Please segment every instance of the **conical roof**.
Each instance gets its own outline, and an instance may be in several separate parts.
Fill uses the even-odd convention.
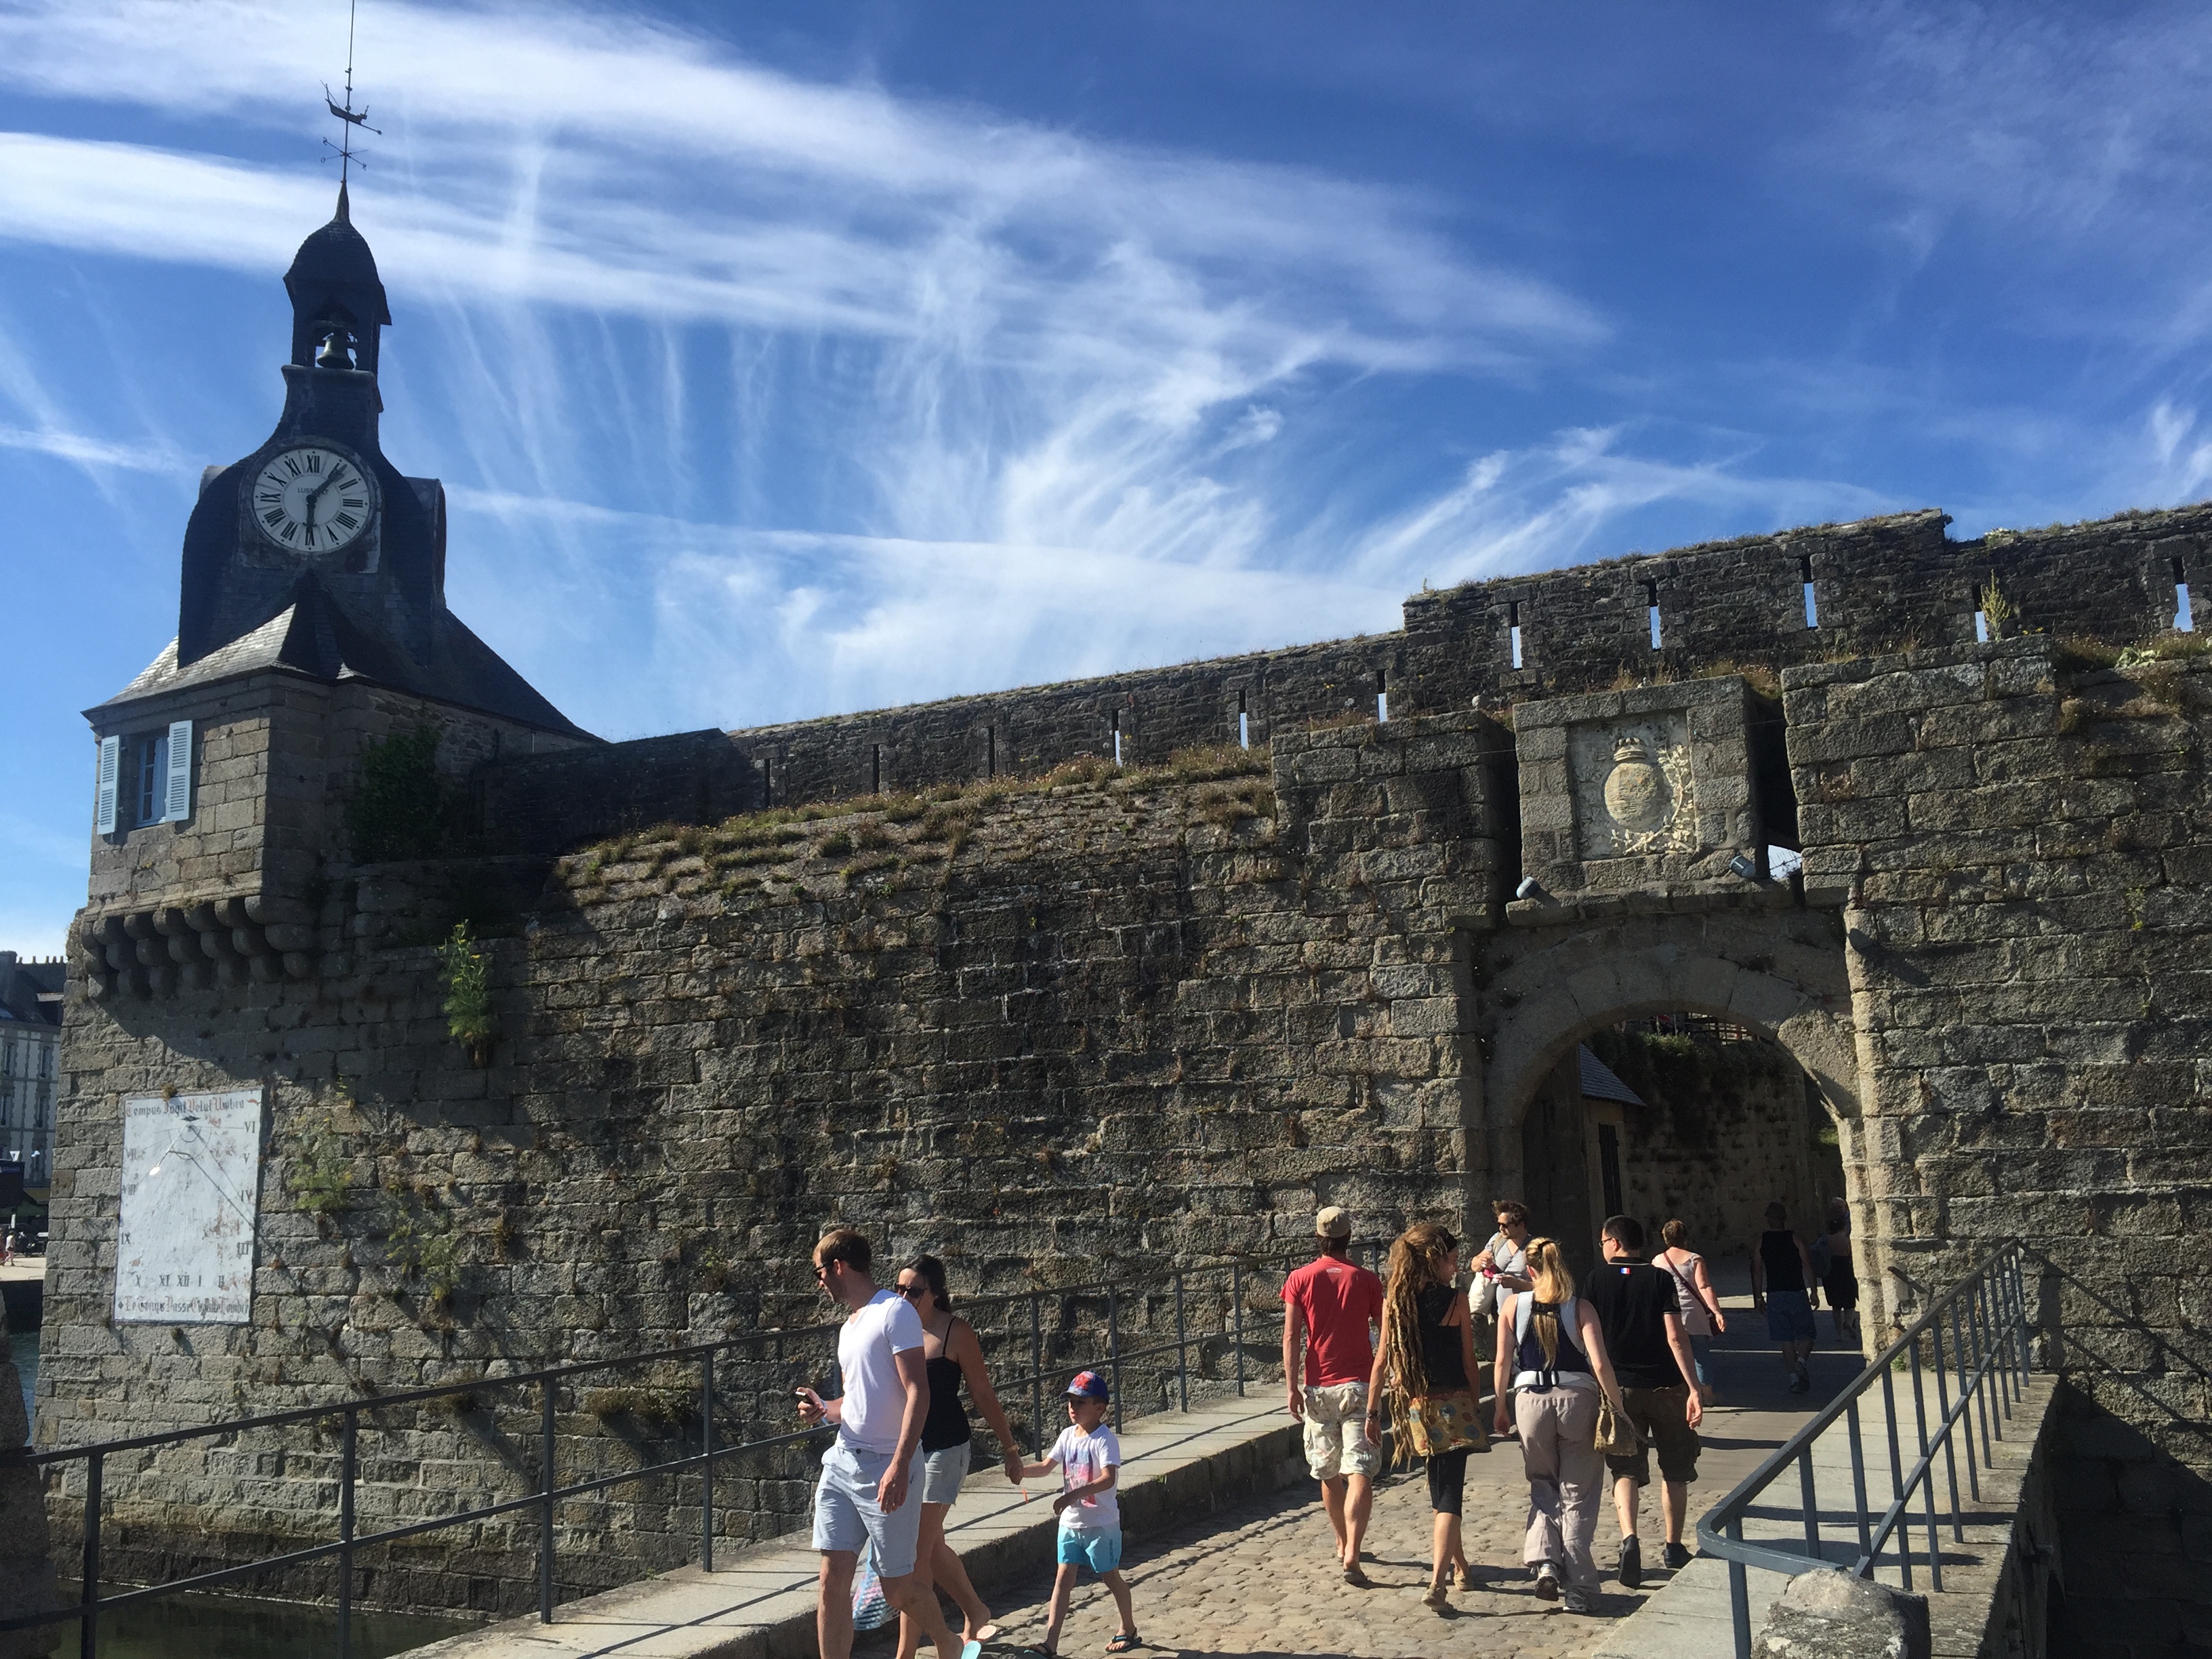
[[[348,308],[363,321],[389,325],[391,319],[373,253],[362,235],[350,223],[347,186],[342,182],[333,219],[308,235],[300,246],[283,281],[296,307],[311,293],[316,297],[341,297],[348,301]]]

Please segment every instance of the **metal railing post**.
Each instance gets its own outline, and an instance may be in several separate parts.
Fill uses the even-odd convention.
[[[355,1491],[357,1467],[357,1411],[349,1406],[342,1418],[337,1604],[337,1659],[351,1659],[351,1621],[354,1575]]]
[[[2012,1246],[2009,1264],[2000,1264],[1999,1269],[2011,1282],[2018,1319],[2020,1387],[2023,1397],[2028,1382],[2032,1363],[2029,1350],[2029,1322],[2025,1297],[2024,1253],[2016,1243]]]
[[[1931,1449],[1924,1406],[1924,1394],[1917,1344],[1916,1340],[1906,1344],[1911,1369],[1921,1473],[1921,1485],[1924,1498],[1931,1592],[1941,1592],[1942,1587],[1940,1547]],[[1910,1518],[1901,1517],[1901,1525],[1909,1534]]]
[[[2009,1421],[2016,1391],[2011,1362],[2009,1299],[2001,1278],[1984,1274],[1984,1282],[1990,1314],[1994,1374],[1998,1383],[1997,1396],[2002,1421]]]
[[[1042,1461],[1046,1443],[1042,1405],[1042,1371],[1043,1368],[1040,1297],[1034,1291],[1030,1294],[1032,1408],[1032,1419],[1036,1460]]]
[[[1862,1431],[1857,1401],[1855,1395],[1847,1407],[1846,1414],[1861,1559],[1865,1563],[1866,1577],[1873,1577],[1873,1553],[1871,1521],[1869,1512]]]
[[[1964,1542],[1963,1522],[1957,1474],[1954,1426],[1950,1420],[1946,1370],[1942,1341],[1941,1321],[1930,1328],[1935,1379],[1938,1397],[1937,1419],[1946,1461],[1954,1541]]]
[[[1954,1301],[1951,1310],[1953,1347],[1957,1372],[1957,1385],[1961,1404],[1960,1425],[1965,1430],[1963,1439],[1968,1468],[1970,1497],[1978,1504],[1980,1500],[1978,1463],[1974,1441],[1973,1414],[1978,1401],[1971,1391],[1968,1352],[1960,1318],[1959,1303]]]
[[[1900,1524],[1896,1535],[1901,1588],[1909,1591],[1913,1584],[1910,1558],[1909,1523],[1905,1518],[1910,1498],[1905,1487],[1894,1396],[1893,1367],[1885,1364],[1881,1377],[1892,1480],[1892,1502],[1899,1506]]]
[[[1118,1289],[1110,1282],[1108,1286],[1109,1313],[1109,1354],[1114,1425],[1117,1434],[1123,1427],[1123,1400],[1118,1329]]]
[[[714,1357],[711,1350],[702,1357],[702,1571],[714,1571]]]
[[[1233,1345],[1235,1355],[1235,1381],[1237,1395],[1241,1398],[1245,1395],[1245,1359],[1243,1334],[1243,1304],[1241,1263],[1231,1262],[1231,1274]]]
[[[1983,1463],[1994,1467],[1991,1436],[1992,1394],[1994,1386],[1987,1373],[1990,1350],[1986,1330],[1982,1322],[1982,1299],[1978,1285],[1966,1301],[1966,1316],[1969,1330],[1972,1333],[1976,1356],[1975,1385],[1980,1423]]]
[[[2008,1368],[1999,1357],[2001,1323],[1994,1301],[1995,1284],[1985,1276],[1976,1284],[1973,1298],[1984,1328],[1984,1364],[1988,1372],[1990,1410],[1986,1417],[1986,1427],[1996,1443],[2002,1443],[2004,1422],[2010,1413],[2006,1395],[2008,1385]]]
[[[550,1376],[542,1382],[541,1451],[541,1485],[542,1502],[538,1557],[539,1614],[542,1624],[553,1621],[554,1599],[556,1419],[556,1381]]]
[[[1174,1281],[1177,1348],[1179,1409],[1188,1413],[1189,1405],[1184,1273],[1178,1269]]]
[[[1802,1500],[1803,1506],[1803,1532],[1808,1558],[1816,1561],[1823,1559],[1819,1526],[1816,1489],[1810,1442],[1801,1451],[1798,1460]]]
[[[88,1457],[81,1593],[81,1659],[96,1659],[104,1455],[96,1449]]]
[[[1749,1612],[1747,1570],[1742,1561],[1730,1559],[1728,1566],[1735,1659],[1752,1659],[1752,1633]],[[1741,1542],[1743,1536],[1741,1518],[1733,1518],[1728,1522],[1727,1535],[1732,1542]]]

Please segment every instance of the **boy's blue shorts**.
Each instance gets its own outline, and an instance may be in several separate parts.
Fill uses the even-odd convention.
[[[1094,1573],[1103,1575],[1117,1570],[1122,1556],[1122,1536],[1119,1528],[1084,1530],[1062,1528],[1058,1534],[1058,1562],[1063,1565],[1088,1565]]]

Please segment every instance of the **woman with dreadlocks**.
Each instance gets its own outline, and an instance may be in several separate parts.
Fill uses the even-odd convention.
[[[1607,1481],[1605,1456],[1595,1447],[1600,1390],[1624,1419],[1626,1412],[1595,1310],[1580,1297],[1555,1240],[1534,1237],[1525,1247],[1532,1291],[1504,1296],[1499,1307],[1495,1362],[1497,1431],[1502,1436],[1517,1425],[1531,1493],[1523,1558],[1534,1573],[1536,1595],[1547,1601],[1560,1597],[1565,1569],[1565,1604],[1571,1613],[1595,1613],[1599,1577],[1591,1547]]]
[[[1464,1479],[1468,1454],[1488,1449],[1479,1409],[1479,1377],[1468,1297],[1456,1285],[1458,1242],[1441,1225],[1422,1222],[1406,1231],[1393,1244],[1389,1256],[1382,1334],[1368,1392],[1367,1439],[1377,1444],[1386,1398],[1395,1434],[1396,1462],[1402,1468],[1418,1453],[1425,1457],[1432,1511],[1432,1579],[1425,1601],[1441,1615],[1448,1606],[1448,1588],[1472,1589],[1462,1529]]]

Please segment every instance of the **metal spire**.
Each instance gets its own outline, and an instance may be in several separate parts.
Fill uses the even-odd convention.
[[[348,57],[345,75],[345,98],[343,106],[331,96],[329,87],[325,83],[325,102],[331,114],[344,124],[341,129],[341,141],[335,144],[326,138],[322,141],[325,148],[341,159],[341,187],[337,217],[347,220],[346,182],[352,160],[357,159],[350,145],[356,128],[381,136],[381,130],[367,125],[367,106],[357,112],[352,107],[355,24],[358,0],[349,0]]]

